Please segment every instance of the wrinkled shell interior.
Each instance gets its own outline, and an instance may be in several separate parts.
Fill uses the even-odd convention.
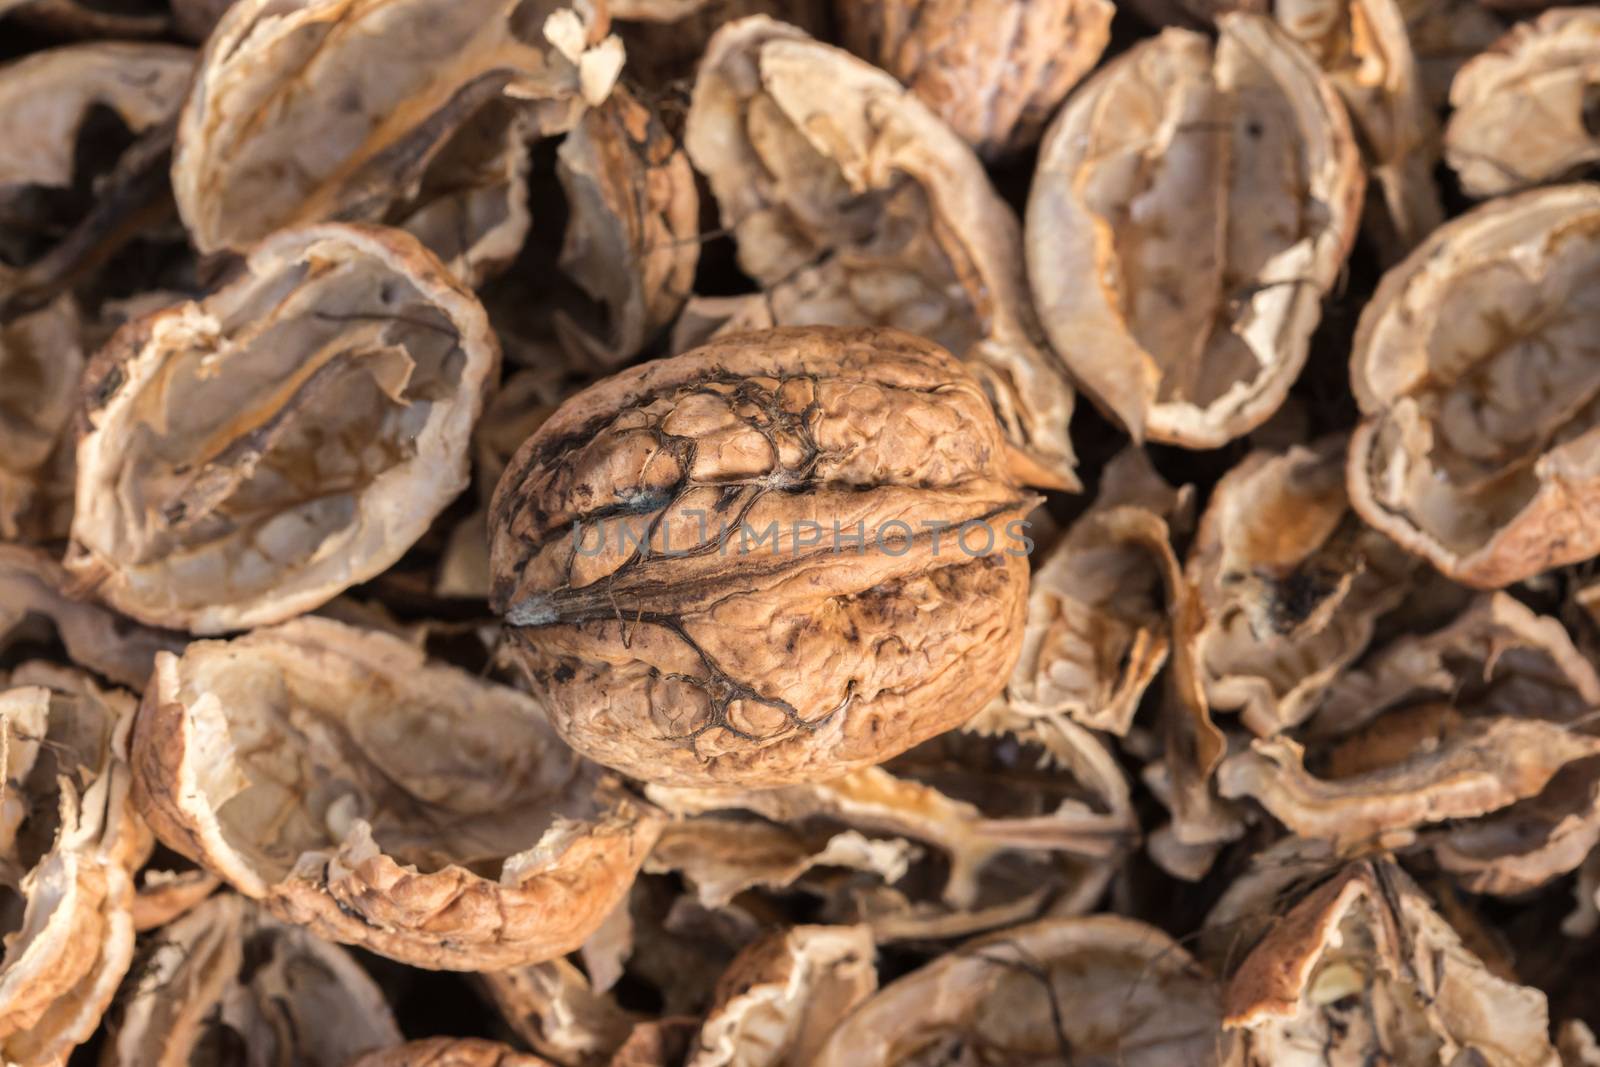
[[[1248,456],[1218,483],[1192,549],[1187,571],[1205,607],[1205,625],[1198,637],[1197,666],[1202,670],[1205,696],[1213,710],[1240,711],[1243,723],[1261,737],[1296,726],[1312,714],[1329,684],[1369,645],[1378,618],[1408,595],[1413,558],[1361,522],[1349,507],[1344,478],[1345,438],[1335,437],[1280,453],[1257,452]]]
[[[1107,0],[849,0],[837,3],[844,43],[850,50],[894,75],[982,156],[990,158],[1032,147],[1065,94],[1096,64],[1109,41],[1114,5]]]
[[[400,1044],[401,1033],[380,988],[347,951],[294,926],[280,923],[237,894],[223,892],[162,929],[149,941],[123,989],[121,1021],[105,1054],[106,1063],[163,1067],[227,1067],[241,1051],[254,1063],[291,1063],[308,1067],[343,1067],[361,1053]]]
[[[1487,203],[1435,231],[1410,257],[1387,273],[1362,315],[1351,358],[1351,380],[1364,417],[1351,442],[1348,483],[1353,504],[1365,520],[1457,581],[1484,588],[1502,586],[1600,551],[1600,448],[1600,369],[1591,322],[1579,312],[1600,285],[1600,187],[1574,184]]]
[[[1600,698],[1600,679],[1554,619],[1536,616],[1515,600],[1500,594],[1483,598],[1447,628],[1430,634],[1402,637],[1338,679],[1311,723],[1304,745],[1285,735],[1259,739],[1223,763],[1217,779],[1224,796],[1251,796],[1302,836],[1355,843],[1429,823],[1480,816],[1540,794],[1565,765],[1600,754],[1600,736],[1586,725],[1588,712]]]
[[[133,709],[133,699],[118,690],[102,690],[73,670],[35,662],[0,678],[0,753],[6,787],[0,793],[0,930],[6,947],[0,962],[0,1060],[25,1067],[59,1064],[95,1030],[134,954],[131,870],[141,862],[150,841],[128,801],[129,777],[121,749]]]
[[[510,623],[516,658],[562,736],[587,756],[649,782],[773,786],[873,764],[966,720],[995,694],[1014,662],[1025,609],[1027,563],[1015,526],[1029,505],[1002,465],[1006,449],[983,392],[958,363],[931,343],[894,331],[809,328],[744,334],[622,373],[572,398],[523,446],[503,476],[490,509],[492,604]],[[859,529],[866,537],[858,551],[844,540]],[[963,549],[958,528],[976,522]],[[950,529],[936,548],[933,523]]]
[[[1040,317],[1053,345],[1081,383],[1138,438],[1212,449],[1261,424],[1278,408],[1306,359],[1309,339],[1354,238],[1365,183],[1344,105],[1311,58],[1266,16],[1228,15],[1220,19],[1216,46],[1199,34],[1173,28],[1134,46],[1084,83],[1058,115],[1045,138],[1027,209],[1027,270]]]
[[[894,78],[838,49],[816,42],[795,28],[754,16],[728,25],[712,39],[697,77],[685,138],[689,155],[716,195],[722,220],[736,234],[740,266],[765,289],[778,325],[884,325],[925,336],[967,361],[983,382],[1009,439],[1031,460],[1030,481],[1060,488],[1076,486],[1068,427],[1074,396],[1060,365],[1045,349],[1025,291],[1018,225],[1009,208],[997,197],[972,150]]]
[[[348,1067],[552,1067],[549,1061],[519,1051],[507,1045],[481,1038],[441,1038],[424,1039],[369,1053],[349,1062]]]
[[[1445,154],[1467,194],[1477,197],[1494,196],[1573,176],[1600,158],[1600,132],[1595,129],[1595,109],[1600,98],[1600,13],[1582,8],[1560,8],[1546,12],[1535,21],[1517,25],[1492,47],[1464,65],[1451,85],[1450,102],[1454,110],[1445,133]]]
[[[199,303],[184,303],[126,325],[96,358],[85,384],[86,418],[78,449],[78,483],[68,567],[118,610],[155,624],[213,633],[275,621],[309,609],[393,564],[467,481],[469,435],[499,353],[482,309],[419,244],[399,231],[328,225],[280,232],[252,252],[245,276]]]
[[[248,247],[282,226],[331,220],[385,222],[408,228],[469,282],[514,256],[528,231],[523,141],[533,127],[550,132],[568,127],[587,95],[603,101],[621,61],[620,44],[593,50],[604,31],[604,18],[587,22],[556,0],[467,0],[442,6],[423,0],[360,3],[350,0],[241,0],[228,11],[207,43],[194,89],[184,109],[173,167],[173,186],[183,220],[201,251]],[[547,16],[570,32],[544,39]]]
[[[577,947],[621,897],[649,842],[652,822],[610,809],[597,771],[554,738],[536,704],[523,694],[426,661],[414,646],[399,638],[317,618],[305,618],[228,642],[195,642],[179,657],[163,654],[133,737],[136,801],[159,837],[280,916],[414,965],[450,969],[481,969],[537,962]]]
[[[1318,1067],[1332,1063],[1390,1062],[1411,1064],[1476,1062],[1528,1066],[1553,1063],[1544,994],[1492,975],[1415,885],[1389,860],[1352,865],[1296,903],[1252,950],[1228,983],[1225,999],[1228,1026],[1243,1029],[1243,1062],[1251,1067]]]
[[[813,1062],[814,1067],[930,1067],[946,1063],[1019,1064],[1102,1061],[1132,1067],[1163,1067],[1177,1063],[1201,1066],[1220,1063],[1218,989],[1183,949],[1154,927],[1107,914],[1089,918],[1046,920],[968,943],[884,988],[841,1023]]]

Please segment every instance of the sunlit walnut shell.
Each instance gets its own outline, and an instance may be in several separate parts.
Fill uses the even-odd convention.
[[[1169,29],[1114,59],[1073,94],[1046,134],[1028,204],[1026,225],[1028,272],[1038,312],[1054,347],[1089,393],[1138,439],[1212,449],[1258,426],[1276,411],[1305,362],[1310,338],[1355,237],[1365,182],[1344,104],[1312,59],[1267,16],[1227,15],[1219,19],[1217,44],[1193,32]]]
[[[519,1038],[535,1051],[561,1064],[589,1065],[606,1062],[627,1040],[637,1018],[620,1008],[610,997],[596,990],[585,974],[565,958],[481,975],[480,980],[499,1013]]]
[[[1009,710],[1034,719],[1066,714],[1085,727],[1126,735],[1142,697],[1167,659],[1170,647],[1166,592],[1182,579],[1170,543],[1169,522],[1186,523],[1192,511],[1192,491],[1175,489],[1160,478],[1140,449],[1127,449],[1107,464],[1096,501],[1034,565],[1021,655],[1002,698]]]
[[[1407,597],[1412,557],[1366,525],[1350,509],[1344,478],[1345,438],[1335,436],[1281,453],[1252,452],[1217,484],[1191,550],[1186,573],[1204,607],[1205,618],[1195,661],[1211,709],[1240,712],[1243,724],[1262,737],[1297,726],[1312,714],[1331,681],[1370,644],[1378,618]]]
[[[1450,626],[1430,634],[1401,637],[1336,681],[1299,742],[1285,735],[1259,739],[1224,762],[1217,776],[1224,797],[1252,796],[1303,838],[1326,838],[1346,847],[1369,844],[1427,824],[1480,817],[1541,793],[1565,765],[1600,754],[1600,734],[1586,724],[1592,708],[1600,704],[1600,680],[1555,620],[1538,616],[1502,593],[1484,597]]]
[[[491,970],[549,959],[578,947],[623,896],[657,829],[657,820],[553,737],[537,705],[524,694],[427,661],[421,651],[401,638],[309,617],[226,642],[195,642],[180,656],[161,655],[132,739],[136,803],[163,843],[214,871],[281,919],[414,965],[453,970]]]
[[[770,935],[741,952],[719,982],[715,1000],[697,1036],[684,1067],[783,1067],[788,1064],[809,1064],[826,1037],[852,1009],[876,991],[875,948],[870,931],[864,926],[799,926]]]
[[[711,40],[696,81],[684,138],[691,160],[706,177],[738,245],[739,265],[767,292],[776,324],[887,325],[929,338],[964,360],[982,382],[1008,439],[1033,462],[1026,480],[1045,487],[1076,488],[1073,448],[1066,432],[1074,397],[1064,367],[1046,348],[1026,292],[1019,226],[1010,208],[998,197],[974,152],[917,98],[886,73],[770,18],[753,17],[727,25]]]
[[[383,4],[338,0],[241,0],[228,10],[210,37],[181,119],[172,170],[173,188],[184,222],[201,252],[247,248],[279,228],[331,220],[387,223],[412,230],[464,280],[472,284],[514,257],[528,230],[525,141],[532,131],[553,132],[570,127],[583,106],[604,101],[622,61],[620,42],[602,42],[606,20],[587,3],[571,9],[555,0],[387,0]]]
[[[1047,121],[1074,85],[1096,64],[1109,41],[1114,5],[1107,0],[838,0],[835,6],[846,48],[893,74],[983,157],[992,158],[1029,148],[1037,142]]]
[[[221,886],[221,880],[217,875],[202,869],[171,870],[147,866],[136,879],[136,894],[131,908],[135,930],[141,933],[164,926],[187,914],[206,900]]]
[[[1402,9],[1397,0],[1275,0],[1271,7],[1278,24],[1307,49],[1347,105],[1377,194],[1368,210],[1380,248],[1393,258],[1410,249],[1443,220],[1443,211],[1432,173],[1438,159],[1438,121],[1426,102]]]
[[[1182,947],[1156,928],[1120,916],[1102,915],[1084,918],[1047,920],[1007,930],[963,945],[884,988],[844,1020],[812,1063],[814,1067],[887,1067],[900,1064],[1102,1062],[1130,1067],[1165,1067],[1180,1063],[1200,1067],[1226,1062],[1217,986]]]
[[[424,1039],[369,1053],[350,1061],[346,1067],[555,1067],[548,1060],[518,1051],[507,1045],[481,1038],[458,1038],[437,1037]]]
[[[1486,51],[1462,66],[1451,86],[1450,101],[1454,111],[1445,132],[1445,155],[1467,194],[1476,197],[1497,196],[1536,185],[1578,176],[1600,156],[1600,11],[1574,7],[1549,10],[1534,21],[1518,24]]]
[[[400,231],[360,226],[327,225],[279,232],[252,251],[244,276],[201,302],[181,304],[127,324],[95,358],[86,374],[69,570],[117,609],[149,623],[212,633],[275,622],[315,607],[393,564],[467,482],[469,435],[498,362],[498,348],[482,308],[415,239]]]
[[[687,785],[738,784],[760,787],[833,777],[885,759],[967,720],[998,691],[1016,659],[1024,619],[1027,571],[1022,522],[1032,501],[1010,478],[1005,443],[978,382],[938,346],[893,330],[816,327],[736,335],[683,355],[630,369],[572,397],[523,445],[500,481],[490,510],[492,607],[507,620],[513,654],[563,738],[589,757],[646,781]]]
[[[1305,895],[1274,920],[1228,981],[1224,1000],[1227,1026],[1241,1031],[1245,1067],[1291,1067],[1374,1063],[1479,1063],[1519,1067],[1553,1067],[1556,1060],[1547,1035],[1548,1019],[1545,995],[1491,974],[1405,873],[1388,858],[1353,864]],[[1285,907],[1282,901],[1265,901],[1266,907]]]
[[[355,1055],[400,1044],[402,1036],[381,990],[348,952],[297,927],[280,923],[235,893],[218,894],[141,943],[141,958],[130,973],[120,1000],[120,1015],[103,1051],[102,1067],[220,1067],[239,1062],[299,1065],[303,1067],[344,1067]]]
[[[164,196],[165,149],[171,145],[172,125],[195,67],[191,50],[164,44],[103,41],[48,49],[0,66],[0,318],[39,310],[136,234],[148,220],[139,217]]]
[[[8,898],[2,926],[6,947],[0,965],[0,1061],[19,1067],[55,1067],[95,1031],[134,955],[132,871],[149,851],[150,837],[131,806],[124,745],[135,702],[124,692],[102,689],[76,672],[35,661],[0,679],[0,752],[5,788],[0,791],[0,885]]]
[[[1436,230],[1406,260],[1389,271],[1362,313],[1351,356],[1351,381],[1364,418],[1351,441],[1348,474],[1351,502],[1369,523],[1455,580],[1482,588],[1499,587],[1600,552],[1600,367],[1590,322],[1572,312],[1600,288],[1600,185],[1573,185],[1530,192],[1483,205]]]

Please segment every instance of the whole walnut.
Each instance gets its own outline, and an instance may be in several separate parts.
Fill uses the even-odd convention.
[[[732,334],[683,355],[630,369],[572,397],[519,449],[498,485],[490,509],[491,603],[507,620],[512,651],[562,737],[586,756],[639,778],[658,783],[771,785],[833,777],[886,759],[966,721],[1000,691],[1018,654],[1029,584],[1024,517],[1035,501],[1009,474],[1013,458],[982,389],[954,358],[932,343],[891,329],[806,327]]]

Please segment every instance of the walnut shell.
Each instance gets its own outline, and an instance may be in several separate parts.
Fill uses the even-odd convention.
[[[76,406],[78,380],[84,365],[77,312],[70,298],[62,297],[41,310],[0,325],[0,378],[7,386],[0,398],[0,539],[40,541],[52,540],[64,533],[54,515],[70,497],[61,484],[70,484],[71,446],[69,429]]]
[[[415,1041],[366,1054],[348,1062],[347,1067],[555,1067],[548,1060],[518,1051],[507,1045],[481,1038],[461,1038],[435,1037]]]
[[[1117,57],[1076,91],[1046,134],[1028,204],[1026,226],[1028,274],[1044,329],[1076,378],[1136,438],[1212,449],[1258,426],[1276,411],[1305,362],[1309,341],[1355,236],[1365,183],[1344,103],[1310,57],[1267,16],[1235,14],[1220,17],[1218,43],[1190,31],[1170,29]]]
[[[490,508],[492,607],[506,618],[515,657],[565,740],[597,761],[652,783],[768,785],[835,776],[882,760],[967,720],[999,690],[1017,655],[1025,606],[1027,565],[1019,526],[1031,503],[1005,469],[1006,446],[979,384],[937,346],[892,330],[805,328],[736,335],[680,356],[630,369],[570,398],[522,447],[501,479]]]
[[[393,564],[466,483],[470,431],[498,362],[498,348],[481,307],[414,238],[400,231],[358,226],[328,225],[279,232],[252,251],[245,276],[201,302],[182,304],[131,322],[97,355],[86,377],[75,513],[66,567],[118,610],[154,624],[212,633],[278,621],[315,607]]]
[[[1385,276],[1362,313],[1351,356],[1351,381],[1364,418],[1351,440],[1348,475],[1351,503],[1369,523],[1459,582],[1486,589],[1503,586],[1600,551],[1600,373],[1587,320],[1572,313],[1600,279],[1600,186],[1575,185],[1535,191],[1485,204],[1441,227]]]
[[[538,1053],[562,1064],[588,1065],[606,1062],[614,1051],[623,1046],[638,1019],[619,1007],[611,997],[596,989],[585,974],[565,958],[481,975],[480,980],[497,1010],[520,1039]]]
[[[1026,291],[1019,227],[1010,208],[998,197],[973,151],[917,98],[884,72],[764,16],[729,23],[712,38],[698,76],[684,134],[687,150],[717,199],[722,221],[736,235],[740,266],[765,289],[776,324],[888,325],[929,338],[963,359],[980,379],[1009,439],[1031,463],[1027,481],[1052,488],[1077,488],[1072,445],[1066,430],[1075,398],[1064,367],[1045,347]]]
[[[280,918],[419,967],[489,971],[549,959],[578,947],[623,896],[657,829],[658,821],[553,738],[537,705],[523,694],[426,661],[421,650],[399,638],[310,616],[226,642],[196,641],[181,656],[161,655],[132,739],[136,803],[163,843],[214,871]]]
[[[1136,1067],[1163,1067],[1179,1063],[1200,1067],[1225,1063],[1217,986],[1184,949],[1155,927],[1112,914],[1081,918],[1043,920],[970,942],[885,987],[844,1020],[812,1063],[813,1067],[873,1067],[917,1063],[1032,1063],[1103,1062]]]
[[[582,3],[582,14],[553,0],[521,5],[517,0],[392,0],[377,4],[342,0],[241,0],[227,11],[210,37],[180,123],[172,170],[173,189],[182,218],[201,252],[246,248],[282,227],[332,220],[388,223],[412,230],[465,281],[476,282],[514,257],[528,230],[525,141],[533,130],[552,132],[569,127],[584,104],[603,101],[621,61],[620,43],[600,46],[606,20]]]
[[[1243,1064],[1247,1067],[1291,1067],[1329,1064],[1341,1067],[1383,1061],[1412,1064],[1477,1062],[1508,1067],[1554,1067],[1545,995],[1492,975],[1406,874],[1388,858],[1352,864],[1304,896],[1273,923],[1228,981],[1224,1000],[1227,1026],[1242,1030]]]
[[[4,957],[0,962],[0,1061],[19,1067],[57,1066],[95,1031],[134,955],[132,871],[149,851],[150,837],[129,803],[129,776],[124,745],[135,702],[124,692],[100,689],[84,675],[35,661],[0,679],[0,752],[5,788],[0,791],[0,877],[9,898]]]
[[[1600,130],[1595,129],[1595,106],[1600,93],[1600,13],[1585,8],[1560,8],[1544,12],[1536,20],[1515,26],[1491,47],[1462,66],[1451,85],[1450,102],[1454,110],[1445,132],[1445,154],[1468,196],[1495,196],[1579,175],[1583,168],[1600,160]]]
[[[402,1036],[381,989],[348,952],[295,926],[280,923],[237,894],[225,892],[208,900],[143,943],[141,958],[124,985],[121,1017],[105,1046],[101,1062],[107,1067],[192,1067],[233,1062],[230,1052],[250,1063],[298,1065],[302,1067],[344,1067],[355,1055],[400,1044]]]
[[[995,158],[1031,147],[1066,94],[1094,67],[1109,41],[1114,5],[1107,0],[835,0],[844,46],[895,76],[985,158]]]

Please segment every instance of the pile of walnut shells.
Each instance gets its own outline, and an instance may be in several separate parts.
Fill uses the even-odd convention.
[[[1469,0],[0,0],[0,1064],[636,1067],[1366,1067],[1600,1067],[1600,712],[1600,247],[1600,9]]]

